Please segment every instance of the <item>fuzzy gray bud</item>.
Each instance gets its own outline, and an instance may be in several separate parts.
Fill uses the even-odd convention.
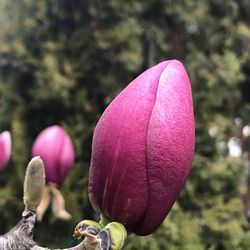
[[[42,196],[45,185],[45,175],[44,166],[43,162],[39,156],[33,158],[32,159],[29,163],[27,168],[24,183],[24,197],[23,197],[26,210],[36,210],[41,201]]]

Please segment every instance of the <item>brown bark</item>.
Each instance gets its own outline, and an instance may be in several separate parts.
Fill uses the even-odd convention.
[[[37,245],[33,238],[34,227],[36,223],[37,219],[37,208],[41,200],[45,184],[44,169],[43,163],[40,157],[34,157],[30,162],[27,168],[24,184],[24,199],[25,209],[22,215],[22,220],[11,230],[7,233],[0,237],[0,249],[7,250],[49,250],[49,248],[45,248]],[[103,249],[101,246],[101,241],[100,237],[87,228],[80,231],[80,235],[85,237],[81,243],[76,246],[70,248],[66,248],[63,250],[99,250]]]

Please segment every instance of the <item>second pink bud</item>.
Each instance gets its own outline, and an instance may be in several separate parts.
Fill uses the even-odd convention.
[[[59,125],[55,125],[46,128],[39,134],[34,143],[32,149],[32,156],[40,156],[44,162],[45,165],[46,181],[58,184],[62,184],[65,178],[72,167],[73,166],[75,154],[74,153],[74,147],[72,141],[69,136],[62,127],[58,126]]]

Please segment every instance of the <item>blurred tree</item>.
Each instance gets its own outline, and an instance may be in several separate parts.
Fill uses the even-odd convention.
[[[21,197],[24,168],[30,157],[30,151],[33,140],[40,131],[49,125],[58,124],[62,125],[72,137],[76,150],[76,164],[61,189],[66,198],[66,208],[75,216],[71,222],[56,221],[49,212],[45,216],[45,220],[37,227],[36,238],[40,244],[52,247],[59,247],[74,244],[71,234],[75,224],[83,218],[95,217],[87,196],[87,178],[91,149],[91,140],[94,127],[103,110],[118,92],[145,68],[165,59],[176,58],[183,61],[189,73],[193,89],[196,120],[196,155],[194,160],[193,169],[179,200],[162,226],[156,233],[147,237],[130,236],[124,249],[142,249],[199,250],[250,249],[249,232],[245,232],[243,226],[245,222],[242,204],[239,193],[239,187],[242,164],[241,160],[224,156],[219,146],[227,142],[229,137],[235,136],[234,121],[235,117],[241,117],[244,124],[249,123],[250,100],[249,96],[250,76],[250,3],[246,0],[171,1],[173,0],[125,1],[119,0],[99,1],[77,0],[73,1],[61,0],[34,1],[30,0],[0,0],[0,130],[10,129],[13,137],[13,152],[11,165],[0,175],[0,234],[15,224],[22,209]]]

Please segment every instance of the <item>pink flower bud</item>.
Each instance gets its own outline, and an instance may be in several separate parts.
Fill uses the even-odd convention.
[[[47,128],[42,131],[38,136],[35,141],[33,145],[32,152],[32,156],[40,156],[44,162],[46,178],[47,182],[51,182],[59,184],[62,184],[66,176],[73,165],[74,159],[74,147],[69,135],[65,132],[63,128],[57,125],[55,125]]]
[[[8,162],[9,162],[11,154],[11,136],[9,131],[5,131],[1,133],[0,134],[0,170],[2,170],[6,167]]]
[[[195,134],[194,119],[191,89],[189,79],[184,67],[178,60],[169,60],[161,63],[147,70],[130,83],[112,102],[107,108],[101,117],[95,129],[93,138],[91,163],[89,181],[89,198],[95,210],[113,221],[121,222],[131,231],[139,235],[146,235],[155,231],[163,221],[178,197],[188,175],[191,167],[194,151]]]

